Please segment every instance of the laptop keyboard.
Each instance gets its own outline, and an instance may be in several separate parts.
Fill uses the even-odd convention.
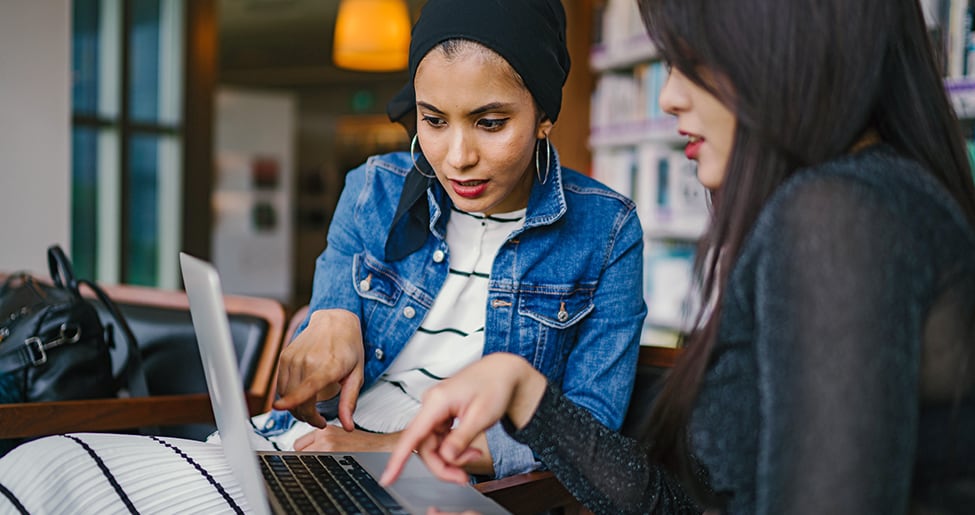
[[[337,459],[330,455],[302,454],[259,454],[262,473],[270,489],[288,512],[304,514],[316,513],[331,514],[403,514],[407,513],[374,479],[352,456],[343,456]]]

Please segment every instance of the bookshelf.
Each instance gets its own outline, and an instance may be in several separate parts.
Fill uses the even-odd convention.
[[[932,38],[939,63],[946,77],[945,84],[966,140],[970,158],[975,162],[975,0],[920,0],[929,34]]]
[[[644,232],[644,296],[648,306],[648,316],[644,326],[642,341],[644,345],[674,347],[681,331],[686,331],[689,319],[688,306],[695,246],[707,225],[708,213],[704,190],[697,181],[695,164],[687,160],[682,150],[685,140],[677,134],[676,119],[660,110],[656,100],[666,79],[667,71],[643,26],[635,2],[627,0],[607,0],[596,7],[594,39],[590,52],[590,69],[594,75],[596,84],[591,100],[589,145],[593,155],[592,176],[632,199],[636,204]]]
[[[592,156],[592,176],[634,200],[645,232],[644,295],[649,309],[642,340],[643,345],[673,347],[679,334],[689,328],[692,265],[697,241],[707,228],[708,212],[705,191],[696,180],[695,165],[685,158],[681,150],[684,140],[676,133],[676,119],[660,111],[657,98],[666,78],[666,69],[643,26],[636,3],[631,0],[605,0],[594,4],[593,44],[590,49],[589,66],[596,82],[590,103],[590,133],[588,141]],[[975,123],[975,0],[922,0],[929,31],[940,53],[941,65],[949,74],[945,85],[969,141],[969,148],[974,149],[972,128]]]

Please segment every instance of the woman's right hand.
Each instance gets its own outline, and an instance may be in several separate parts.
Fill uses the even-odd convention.
[[[528,423],[536,410],[547,385],[547,379],[520,356],[506,353],[490,354],[428,390],[424,395],[419,412],[400,436],[381,479],[382,484],[389,485],[397,479],[409,455],[416,451],[435,475],[444,480],[464,484],[469,478],[463,467],[482,453],[472,443],[476,437],[506,415],[519,430]]]
[[[340,391],[339,418],[347,432],[355,428],[352,416],[364,378],[364,352],[361,329],[358,317],[352,312],[341,309],[329,309],[312,312],[308,325],[281,353],[279,360],[277,386],[279,397],[273,404],[274,409],[289,410],[297,418],[319,428],[325,427],[326,421],[316,409],[316,402],[334,397]]]

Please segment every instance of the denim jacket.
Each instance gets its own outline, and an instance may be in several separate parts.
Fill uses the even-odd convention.
[[[484,353],[509,352],[523,356],[554,383],[559,384],[569,399],[592,412],[603,424],[615,430],[621,426],[633,386],[642,324],[646,313],[642,292],[642,230],[632,201],[575,171],[560,168],[556,154],[546,184],[533,183],[522,229],[512,234],[496,255],[490,277],[486,309]],[[327,248],[317,260],[310,311],[340,307],[357,314],[361,322],[366,356],[364,390],[380,377],[417,330],[447,277],[450,258],[445,238],[446,219],[451,214],[449,197],[436,181],[426,190],[430,213],[429,232],[421,248],[396,261],[384,261],[384,246],[407,175],[413,166],[409,152],[372,156],[365,164],[349,172],[328,234]],[[497,477],[528,471],[538,466],[531,450],[511,439],[498,424],[486,433]]]

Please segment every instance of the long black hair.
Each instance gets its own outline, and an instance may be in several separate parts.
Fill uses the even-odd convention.
[[[638,0],[648,32],[669,64],[722,101],[737,117],[735,139],[722,185],[716,192],[712,223],[701,242],[696,265],[703,303],[714,308],[701,311],[682,356],[668,377],[654,407],[646,435],[652,457],[681,477],[704,503],[711,502],[687,453],[687,424],[717,337],[722,291],[745,238],[770,194],[798,169],[826,161],[846,153],[870,129],[901,154],[919,162],[954,195],[969,220],[975,226],[975,189],[961,131],[948,99],[917,0]]]

